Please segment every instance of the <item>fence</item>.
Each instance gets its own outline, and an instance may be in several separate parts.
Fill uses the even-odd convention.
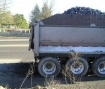
[[[30,35],[30,33],[26,33],[18,32],[0,32],[0,36],[4,36],[9,37],[13,36],[14,37],[29,37]]]

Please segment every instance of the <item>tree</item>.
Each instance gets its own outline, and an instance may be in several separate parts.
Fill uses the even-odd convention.
[[[22,14],[17,14],[15,15],[14,16],[14,24],[19,28],[28,28],[28,24],[27,24],[26,20]]]
[[[46,2],[43,4],[41,15],[41,19],[44,19],[51,16],[52,12],[50,8]]]
[[[5,24],[13,24],[13,17],[11,13],[8,9],[9,7],[10,2],[11,4],[10,0],[0,0],[0,25]]]
[[[101,12],[100,10],[94,9],[87,7],[74,7],[76,8],[72,7],[74,8],[69,9],[66,11],[64,11],[64,14],[85,14],[98,15],[105,14],[105,13]]]
[[[31,16],[30,17],[31,21],[36,20],[34,21],[39,21],[40,19],[40,10],[38,5],[36,4],[32,12],[31,11]]]
[[[8,11],[9,5],[11,4],[11,0],[0,0],[0,8],[2,12],[4,12]]]
[[[14,22],[13,17],[10,11],[3,13],[1,13],[1,17],[3,18],[0,18],[1,25],[2,24],[8,24],[6,25],[11,24],[15,23]]]
[[[49,6],[47,2],[44,2],[42,7],[40,11],[38,4],[37,6],[37,3],[31,13],[30,20],[32,21],[35,20],[33,21],[38,21],[46,18],[51,16],[52,14],[53,2],[51,5],[51,2]]]

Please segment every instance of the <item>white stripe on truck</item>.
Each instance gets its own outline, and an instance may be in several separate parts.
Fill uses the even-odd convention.
[[[71,51],[82,53],[98,53],[103,52],[101,53],[105,52],[105,47],[79,47],[81,46],[77,47],[73,47],[71,46],[65,47],[59,46],[55,47],[51,46],[40,46],[39,51],[39,53],[69,53]]]

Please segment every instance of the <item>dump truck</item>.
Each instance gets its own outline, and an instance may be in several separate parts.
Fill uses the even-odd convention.
[[[82,76],[86,75],[90,69],[96,76],[101,77],[105,77],[105,26],[97,26],[94,24],[89,25],[91,26],[83,26],[65,25],[47,25],[42,22],[43,21],[39,21],[37,22],[32,22],[30,26],[31,32],[29,43],[29,50],[33,49],[32,50],[34,54],[35,61],[37,62],[37,68],[40,75],[44,77],[49,76],[56,76],[61,72],[62,66],[68,66],[68,73],[72,73],[73,75]],[[76,60],[75,59],[75,55],[74,58],[71,54],[71,52],[76,53],[74,54],[78,53],[82,55],[81,56],[77,56],[78,62],[74,62],[72,59]]]

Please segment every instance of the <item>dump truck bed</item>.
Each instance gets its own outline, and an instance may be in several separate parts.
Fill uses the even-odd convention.
[[[33,41],[34,47],[34,54],[38,56],[39,56],[40,53],[68,53],[70,50],[78,52],[81,52],[85,54],[97,54],[98,51],[98,54],[105,54],[105,27],[93,26],[78,26],[62,25],[43,25],[39,22],[37,23],[33,26],[33,28],[34,36],[32,36],[33,38],[31,44]]]

